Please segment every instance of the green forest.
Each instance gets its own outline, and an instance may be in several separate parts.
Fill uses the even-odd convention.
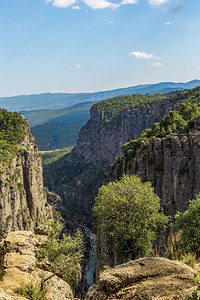
[[[180,137],[183,133],[187,133],[190,130],[194,128],[194,116],[200,116],[200,104],[185,102],[180,105],[180,109],[171,111],[168,115],[162,118],[160,122],[154,123],[152,127],[143,131],[139,139],[126,143],[122,147],[123,153],[126,158],[130,159],[134,157],[137,149],[141,146],[141,143],[143,143],[143,147],[145,147],[145,142],[147,142],[154,137],[161,138],[169,135],[177,131]]]
[[[179,92],[173,92],[161,95],[162,94],[146,95],[134,95],[136,94],[131,95],[123,96],[105,100],[98,103],[94,105],[94,108],[98,111],[102,111],[103,113],[104,118],[104,122],[108,122],[122,110],[126,107],[129,108],[133,108],[137,109],[140,107],[144,108],[150,106],[155,103],[159,101],[163,101],[167,100],[181,102],[187,101],[190,102],[198,102],[200,99],[200,88],[198,87],[196,88]]]

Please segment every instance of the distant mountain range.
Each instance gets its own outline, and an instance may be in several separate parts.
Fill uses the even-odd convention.
[[[15,111],[23,111],[47,109],[57,109],[67,107],[74,105],[78,103],[89,102],[95,102],[118,96],[134,94],[150,94],[161,93],[161,94],[177,90],[182,90],[197,87],[195,86],[200,85],[200,80],[195,80],[185,83],[163,82],[155,84],[138,85],[133,87],[123,88],[107,91],[98,92],[90,93],[50,93],[30,95],[23,95],[12,97],[0,97],[0,107],[8,110]]]
[[[166,82],[154,84],[140,85],[126,88],[94,93],[79,93],[71,94],[67,93],[51,94],[50,93],[44,94],[0,98],[0,107],[13,111],[17,111],[23,114],[27,119],[40,150],[51,150],[75,145],[78,137],[78,134],[82,126],[86,124],[90,117],[90,109],[93,104],[102,100],[119,96],[135,94],[162,94],[192,88],[200,84],[200,80],[195,80],[185,83],[180,83]]]

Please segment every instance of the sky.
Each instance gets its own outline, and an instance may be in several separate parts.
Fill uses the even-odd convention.
[[[200,0],[194,0],[0,0],[0,97],[5,96],[51,92],[92,92],[132,86],[140,84],[153,83],[164,81],[185,82],[195,79],[200,79]]]

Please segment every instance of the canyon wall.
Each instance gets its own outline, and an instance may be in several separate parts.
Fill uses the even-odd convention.
[[[75,151],[78,155],[82,156],[87,160],[94,162],[99,161],[106,160],[111,164],[115,161],[115,157],[122,154],[121,146],[125,143],[138,138],[142,131],[152,126],[156,122],[157,122],[171,110],[175,107],[178,100],[174,99],[171,100],[167,99],[165,100],[152,102],[147,105],[140,105],[136,107],[125,107],[106,122],[104,119],[104,111],[100,109],[94,104],[90,111],[90,119],[80,132],[79,137]]]
[[[157,195],[161,198],[161,203],[164,210],[165,214],[173,216],[178,212],[183,212],[188,208],[189,200],[194,198],[196,194],[200,192],[200,118],[195,116],[194,123],[194,129],[184,134],[173,133],[167,137],[159,138],[154,137],[148,141],[141,142],[141,146],[137,149],[135,154],[132,158],[124,155],[116,164],[112,167],[111,171],[106,174],[104,183],[120,179],[125,174],[135,174],[142,178],[143,180],[151,182]],[[116,254],[111,240],[98,228],[97,237],[97,252],[96,277],[103,266],[106,265],[113,266],[122,262],[121,260]]]
[[[1,239],[8,231],[19,230],[32,230],[38,222],[41,217],[47,218],[51,216],[51,209],[47,203],[47,199],[43,184],[42,166],[41,159],[38,155],[37,145],[30,131],[27,122],[24,129],[26,133],[22,143],[17,145],[18,149],[17,154],[12,157],[10,163],[0,163],[0,225]]]

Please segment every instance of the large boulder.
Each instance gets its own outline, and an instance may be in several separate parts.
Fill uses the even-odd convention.
[[[165,258],[155,257],[157,258],[146,258],[140,259],[116,266],[113,268],[100,273],[98,282],[88,290],[88,292],[85,297],[85,300],[104,300],[113,299],[136,300],[144,299],[147,300],[176,300],[185,299],[185,295],[191,295],[195,288],[194,277],[194,270],[182,262],[169,260]]]

